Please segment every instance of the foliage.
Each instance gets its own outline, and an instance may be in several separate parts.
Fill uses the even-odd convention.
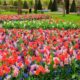
[[[27,2],[28,1],[24,1],[23,3],[23,7],[24,9],[28,9],[29,8]]]
[[[57,7],[57,2],[58,1],[54,0],[51,7],[51,11],[57,11],[58,10]]]
[[[37,10],[42,10],[42,7],[41,0],[35,0],[35,7],[33,8],[35,8],[34,12],[37,13]]]
[[[51,9],[52,4],[52,0],[50,0],[48,7],[48,9]]]
[[[38,10],[42,10],[42,7],[41,0],[38,0],[37,7]]]
[[[5,7],[7,4],[7,2],[5,0],[3,4]]]
[[[37,13],[37,9],[38,5],[37,4],[37,0],[35,0],[34,12],[35,13]]]
[[[2,4],[0,0],[0,6]]]
[[[69,14],[69,9],[70,3],[69,5],[69,0],[64,0],[65,2],[65,4],[66,14]]]
[[[18,7],[18,1],[14,1],[14,4],[13,5],[17,7]]]
[[[73,0],[70,10],[70,12],[76,12],[77,10],[75,0]]]
[[[29,6],[31,9],[34,5],[32,4],[34,4],[33,0],[30,0],[29,2]]]
[[[40,28],[47,29],[55,28],[62,29],[62,28],[67,29],[75,29],[79,27],[75,24],[70,22],[64,22],[60,21],[56,22],[58,21],[47,20],[43,19],[45,20],[33,20],[29,21],[31,20],[23,21],[14,21],[4,22],[3,24],[3,28],[9,28],[7,29],[16,28],[23,28],[32,29],[36,29]]]

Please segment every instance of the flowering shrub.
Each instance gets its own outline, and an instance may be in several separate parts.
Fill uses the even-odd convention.
[[[39,29],[33,30],[15,29],[8,30],[6,29],[0,29],[0,80],[27,80],[25,79],[34,80],[79,80],[80,78],[80,29],[74,30],[60,30],[56,29],[48,30]]]
[[[24,20],[29,19],[27,20],[38,19],[49,19],[49,16],[44,14],[29,14],[25,15],[0,15],[0,21],[4,21],[15,20]]]
[[[3,24],[3,28],[9,28],[7,29],[16,28],[23,28],[32,29],[36,29],[40,28],[47,29],[55,28],[62,29],[62,28],[67,29],[75,29],[79,28],[77,25],[71,22],[69,22],[57,21],[59,22],[51,20],[47,20],[43,19],[45,20],[33,20],[29,21],[31,20],[23,21],[12,21],[4,22]]]

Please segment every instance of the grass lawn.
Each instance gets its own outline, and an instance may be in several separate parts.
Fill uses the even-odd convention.
[[[75,23],[79,25],[80,25],[80,16],[76,14],[69,14],[64,16],[60,13],[61,14],[54,12],[53,13],[52,12],[48,13],[45,14],[49,14],[51,16],[52,16],[53,19],[63,19],[65,21],[70,21]]]
[[[5,15],[16,14],[18,13],[16,12],[11,11],[13,12],[10,11],[0,11],[0,14]]]

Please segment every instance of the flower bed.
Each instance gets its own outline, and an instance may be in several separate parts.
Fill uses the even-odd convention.
[[[51,19],[49,20],[50,19],[46,20],[45,19],[41,20],[34,20],[20,21],[12,21],[4,22],[3,24],[3,28],[10,29],[15,28],[19,28],[17,29],[21,28],[25,29],[23,28],[30,29],[39,29],[37,28],[50,29],[54,28],[63,29],[61,28],[68,29],[75,29],[79,28],[79,26],[71,22],[66,22],[59,20],[58,22],[57,20],[55,21]]]
[[[33,30],[15,29],[10,30],[4,29],[0,29],[0,80],[27,80],[25,79],[32,80],[79,80],[80,78],[80,29],[74,30],[60,30],[56,29],[48,30],[39,29]]]
[[[49,16],[44,14],[29,14],[25,15],[0,15],[0,21],[5,21],[18,20],[26,20],[29,19],[27,20],[38,19],[49,19]]]

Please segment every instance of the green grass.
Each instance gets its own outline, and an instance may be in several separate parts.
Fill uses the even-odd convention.
[[[7,10],[9,11],[5,10],[1,10],[0,13],[0,14],[5,15],[11,15],[14,14],[12,15],[17,14],[19,13],[16,11],[11,11]],[[26,10],[26,12],[24,11],[23,10],[22,14],[26,14],[27,11],[28,14],[28,10]]]
[[[59,13],[61,14],[54,12],[55,13],[50,12],[45,14],[50,14],[48,15],[52,16],[53,19],[62,19],[62,20],[70,22],[70,21],[75,23],[79,25],[80,25],[80,16],[76,14],[70,14],[63,16],[63,14]]]
[[[16,14],[18,13],[16,12],[11,11],[13,12],[10,11],[0,11],[0,14],[5,15]]]

